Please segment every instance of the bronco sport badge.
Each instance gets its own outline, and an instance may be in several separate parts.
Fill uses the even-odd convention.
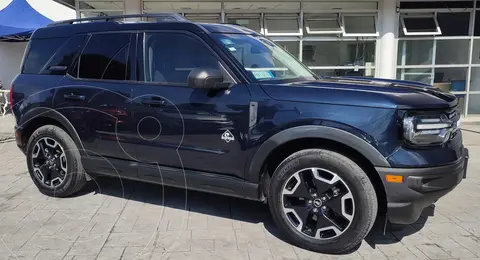
[[[222,134],[221,139],[227,142],[228,144],[230,141],[234,141],[234,137],[232,133],[228,130],[227,130]]]

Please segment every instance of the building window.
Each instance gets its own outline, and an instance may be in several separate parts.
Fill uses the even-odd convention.
[[[353,41],[303,41],[303,62],[309,66],[366,66],[373,67],[375,58],[375,42],[371,41],[365,41],[361,42]]]
[[[82,9],[88,9],[105,10],[109,10],[113,11],[118,10],[123,12],[124,6],[123,0],[111,1],[87,0],[80,0],[79,3],[79,8]]]
[[[349,68],[351,69],[312,69],[313,72],[318,76],[334,77],[351,76],[370,77],[374,77],[375,73],[375,68],[361,69]]]
[[[435,64],[461,64],[468,65],[470,43],[470,39],[454,39],[450,40],[444,39],[440,39],[436,41],[436,55]]]
[[[449,12],[447,13],[437,13],[437,17],[438,23],[441,29],[442,36],[469,36],[470,18],[470,13],[467,12],[463,13],[455,13]]]
[[[342,22],[344,27],[344,31],[343,36],[362,37],[374,36],[375,37],[379,35],[377,28],[377,19],[376,15],[370,14],[342,14]]]
[[[312,15],[305,17],[304,21],[305,29],[306,33],[311,35],[322,34],[342,34],[345,32],[338,13],[333,15],[325,15],[321,16],[317,15]]]
[[[403,35],[410,36],[442,35],[442,33],[435,14],[429,15],[411,15],[413,16],[403,15],[401,18],[401,22],[403,30]]]
[[[276,43],[282,47],[298,59],[299,57],[300,46],[300,42],[298,41],[276,41]]]
[[[432,64],[433,58],[433,40],[399,40],[398,47],[398,54],[397,61],[399,65],[427,65]]]
[[[263,34],[263,32],[261,20],[261,15],[259,14],[227,14],[226,17],[226,23],[235,24],[237,24],[245,27]]]
[[[93,17],[110,16],[118,16],[123,15],[123,11],[82,11],[78,14],[80,14],[80,18],[89,18]]]
[[[303,34],[298,15],[270,15],[266,14],[264,21],[264,31],[265,35],[270,36],[300,36]]]
[[[193,22],[206,23],[219,23],[220,21],[220,15],[218,14],[185,14],[185,17],[189,20]]]
[[[472,55],[473,61],[469,60],[472,37],[470,33],[474,29],[470,27],[473,12],[464,8],[460,10],[452,10],[445,7],[434,8],[428,13],[418,13],[412,8],[405,12],[401,11],[399,27],[400,37],[398,44],[397,67],[397,79],[422,82],[456,95],[459,101],[457,108],[463,115],[467,112],[465,106],[468,102],[468,93],[475,80],[473,71],[470,70],[470,63],[475,63],[475,54]],[[480,55],[477,59],[480,64]],[[470,82],[467,81],[471,75]]]
[[[465,101],[465,97],[467,73],[468,69],[467,67],[463,68],[434,68],[434,76],[433,80],[434,80],[433,86],[448,92],[454,93],[457,97],[459,101],[459,105],[457,108],[460,112],[464,111],[463,105]]]
[[[180,13],[212,13],[221,12],[221,2],[209,2],[205,1],[201,2],[189,1],[169,1],[147,0],[142,0],[143,4],[144,12],[147,13],[175,12]],[[125,0],[130,1],[132,0]]]
[[[403,68],[397,70],[397,79],[419,82],[426,84],[431,84],[433,76],[433,72],[432,68]]]
[[[468,113],[474,115],[480,115],[480,94],[474,93],[476,94],[470,94],[469,97]]]

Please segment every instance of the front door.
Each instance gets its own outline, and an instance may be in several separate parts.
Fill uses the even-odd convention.
[[[135,87],[133,94],[133,102],[135,106],[135,120],[137,124],[138,133],[137,154],[140,161],[160,166],[157,173],[139,170],[140,178],[155,181],[162,181],[161,168],[165,166],[178,169],[178,174],[182,174],[181,169],[223,174],[232,176],[243,177],[249,118],[249,109],[250,94],[245,84],[233,84],[234,80],[222,64],[219,59],[201,39],[189,34],[169,32],[161,33],[145,34],[144,47],[145,61],[142,67],[145,83]],[[223,71],[225,82],[232,82],[232,88],[215,91],[204,89],[194,89],[187,86],[187,77],[193,68],[217,69]]]

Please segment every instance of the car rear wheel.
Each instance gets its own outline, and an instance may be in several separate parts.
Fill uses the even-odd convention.
[[[65,197],[77,192],[86,184],[86,175],[83,169],[80,158],[80,154],[72,138],[62,129],[53,125],[46,125],[37,129],[31,136],[27,144],[26,155],[27,153],[27,163],[30,175],[38,189],[44,194],[55,197]]]
[[[377,212],[377,199],[374,188],[365,172],[357,164],[347,157],[332,151],[320,149],[308,149],[294,153],[286,159],[278,166],[273,175],[268,196],[270,210],[276,223],[291,241],[295,244],[306,249],[326,253],[340,253],[350,250],[361,243],[374,224]]]

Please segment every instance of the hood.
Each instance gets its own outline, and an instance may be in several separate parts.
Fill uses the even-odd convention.
[[[370,78],[348,77],[324,77],[315,81],[296,82],[285,84],[262,84],[261,86],[270,97],[277,100],[305,102],[320,103],[356,106],[375,107],[401,109],[443,109],[455,107],[458,101],[454,95],[443,91],[428,85],[416,82]]]

